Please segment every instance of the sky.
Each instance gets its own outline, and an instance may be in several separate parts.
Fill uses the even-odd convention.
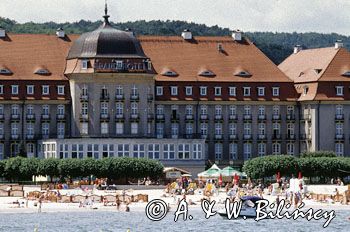
[[[182,20],[190,22],[201,23],[205,24],[209,26],[216,25],[233,29],[240,29],[244,31],[303,32],[319,32],[328,33],[333,32],[346,35],[350,35],[350,0],[108,0],[110,20],[114,22],[121,22],[141,20]],[[45,22],[49,21],[60,22],[74,22],[82,19],[94,21],[102,19],[104,7],[104,0],[0,0],[0,16],[12,19],[21,23],[30,21],[37,22]]]

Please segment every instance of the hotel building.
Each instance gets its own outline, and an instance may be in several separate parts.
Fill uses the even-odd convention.
[[[179,36],[135,36],[131,30],[120,31],[112,27],[106,12],[103,23],[97,30],[79,35],[67,35],[63,29],[58,29],[56,35],[32,34],[11,34],[0,28],[0,160],[25,153],[28,157],[85,158],[120,157],[124,156],[143,157],[160,160],[165,166],[177,166],[196,172],[202,171],[207,160],[223,165],[242,165],[245,159],[271,154],[287,154],[296,155],[303,151],[334,150],[339,155],[349,156],[349,134],[345,134],[349,126],[350,110],[349,106],[350,92],[350,54],[339,42],[332,48],[304,50],[299,48],[278,67],[238,30],[225,37],[196,37],[187,29]]]

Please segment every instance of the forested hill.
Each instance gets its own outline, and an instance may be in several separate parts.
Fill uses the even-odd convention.
[[[281,62],[292,53],[294,45],[301,45],[305,48],[312,48],[332,46],[336,40],[343,40],[345,46],[350,50],[350,37],[332,33],[333,34],[310,33],[284,33],[262,32],[245,32],[245,35],[252,41],[271,59],[277,64]],[[115,28],[124,29],[129,28],[139,35],[180,35],[184,29],[190,29],[194,35],[220,36],[225,35],[230,35],[230,29],[213,26],[210,27],[203,24],[198,24],[181,21],[142,21],[119,23],[114,24]],[[42,23],[35,23],[31,22],[21,24],[9,19],[1,18],[0,16],[0,26],[13,33],[32,33],[53,34],[57,28],[62,27],[69,34],[73,33],[78,34],[96,29],[101,23],[101,21],[94,22],[81,20],[81,21],[73,23],[64,23],[60,24],[52,22]]]

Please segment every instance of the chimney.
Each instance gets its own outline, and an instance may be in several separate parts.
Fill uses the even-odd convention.
[[[182,32],[181,37],[182,35],[183,39],[188,40],[192,40],[193,37],[191,31],[187,29],[186,29]]]
[[[126,28],[125,31],[129,33],[133,36],[135,36],[135,34],[133,30],[129,28]]]
[[[342,40],[337,40],[335,43],[335,49],[338,49],[343,47],[343,43]]]
[[[4,28],[0,27],[0,38],[5,38],[6,36],[6,32]]]
[[[296,54],[302,50],[302,47],[300,45],[296,45],[294,48],[294,52],[292,53]]]
[[[65,33],[63,29],[62,28],[58,28],[56,32],[56,36],[59,38],[64,38],[65,37]]]
[[[238,30],[234,30],[232,33],[232,37],[234,41],[241,41],[242,39],[242,31],[241,31],[237,29]]]
[[[223,45],[220,43],[217,44],[217,49],[219,52],[223,52],[224,50]]]

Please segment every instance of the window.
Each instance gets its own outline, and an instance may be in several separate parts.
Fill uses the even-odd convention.
[[[129,157],[129,144],[118,144],[117,149],[118,149],[117,151],[118,157]]]
[[[83,159],[84,157],[84,145],[83,144],[79,144],[78,147],[78,157],[79,159]]]
[[[186,115],[192,115],[193,113],[193,106],[191,105],[187,105],[186,108]]]
[[[236,87],[229,87],[229,95],[232,96],[236,96]]]
[[[164,159],[175,159],[175,145],[173,144],[164,144],[163,147]]]
[[[249,160],[251,158],[252,148],[252,144],[250,143],[244,143],[243,150],[244,160]]]
[[[58,95],[64,95],[65,93],[65,86],[64,85],[61,85],[57,86],[57,91]]]
[[[12,85],[11,88],[12,88],[12,92],[10,92],[14,95],[18,95],[19,91],[19,86],[17,85]]]
[[[131,91],[131,95],[134,96],[138,96],[138,89],[136,85],[133,85]]]
[[[43,105],[42,108],[42,114],[45,115],[49,115],[50,113],[50,109],[49,105]]]
[[[222,123],[215,123],[215,135],[222,135]]]
[[[279,143],[273,143],[272,146],[272,154],[275,155],[280,155],[281,153],[281,144]]]
[[[336,95],[339,96],[343,96],[343,92],[344,88],[343,86],[336,86]]]
[[[138,123],[137,122],[133,122],[132,124],[131,122],[131,134],[134,134],[132,135],[137,134],[138,134]]]
[[[237,160],[238,158],[238,147],[237,143],[230,143],[229,145],[230,159],[233,160]]]
[[[308,94],[309,88],[308,86],[304,86],[303,89],[303,94],[304,96]]]
[[[273,135],[275,138],[279,136],[280,134],[280,123],[273,123]]]
[[[281,88],[277,87],[273,87],[272,90],[272,95],[275,96],[279,96],[279,89]]]
[[[162,123],[157,123],[156,126],[156,132],[157,138],[163,138],[164,132],[164,124]]]
[[[119,84],[116,88],[116,96],[123,96],[123,87],[120,85]]]
[[[4,123],[0,123],[0,135],[3,136],[4,136]],[[28,125],[28,124],[27,123],[27,125]]]
[[[220,105],[216,105],[215,108],[215,115],[222,115],[222,106]]]
[[[243,90],[244,96],[250,96],[251,94],[251,88],[249,87],[243,87]]]
[[[186,123],[186,135],[191,136],[193,133],[193,123]]]
[[[42,94],[45,95],[49,95],[49,86],[47,85],[43,85],[42,88]]]
[[[65,124],[63,123],[57,123],[57,136],[59,139],[63,139],[65,134]]]
[[[186,96],[191,96],[192,94],[192,86],[186,86],[185,89]]]
[[[258,87],[258,96],[265,96],[265,87]]]
[[[178,147],[178,158],[181,159],[190,159],[190,144],[179,144]]]
[[[234,105],[230,105],[229,108],[229,114],[232,115],[236,115],[237,113],[237,107]]]
[[[247,136],[251,135],[251,123],[244,123],[244,135],[249,135]]]
[[[35,145],[32,143],[27,143],[26,147],[27,157],[33,157],[34,155],[35,149]]]
[[[88,144],[87,155],[88,158],[92,158],[97,159],[99,158],[99,145],[97,144]]]
[[[116,115],[123,115],[124,104],[121,102],[117,102],[116,105]]]
[[[18,123],[11,123],[11,135],[15,135],[15,136],[19,134],[19,127]]]
[[[206,136],[208,133],[208,124],[206,123],[201,123],[200,127],[201,133],[202,136]]]
[[[159,115],[163,115],[164,113],[164,106],[162,105],[157,105],[156,108],[156,114]]]
[[[343,135],[343,123],[336,123],[336,135]]]
[[[341,105],[336,105],[336,115],[343,115],[343,106]]]
[[[176,86],[172,86],[170,87],[171,91],[171,95],[173,96],[177,96],[178,94],[178,87]]]
[[[265,115],[265,106],[259,106],[258,111],[258,115]]]
[[[344,154],[344,144],[342,143],[336,143],[335,146],[335,152],[337,156],[343,156]]]
[[[193,144],[193,159],[201,159],[202,157],[202,145],[200,144]]]
[[[202,96],[206,96],[207,94],[207,87],[203,86],[201,86],[200,89],[200,95]]]
[[[88,62],[90,61],[86,60],[82,60],[82,69],[87,69],[88,67]]]
[[[34,106],[32,105],[27,105],[26,108],[26,114],[29,115],[33,115],[34,113]]]
[[[138,113],[138,103],[136,102],[132,102],[131,105],[131,114],[133,115],[137,115]]]
[[[280,107],[278,105],[274,105],[273,108],[273,115],[280,115]]]
[[[287,134],[288,138],[290,138],[294,137],[294,124],[292,123],[288,123],[287,126]]]
[[[102,149],[102,156],[103,158],[114,157],[114,145],[112,144],[103,144]]]
[[[294,143],[287,143],[287,154],[290,155],[294,155],[295,146]]]
[[[222,143],[215,143],[215,160],[220,160],[222,159],[223,145]]]
[[[123,134],[124,132],[124,123],[116,123],[116,134],[119,135]]]
[[[14,115],[19,115],[19,106],[17,105],[11,105],[11,114]]]
[[[157,86],[156,89],[156,95],[158,96],[162,96],[163,94],[163,87],[161,86]]]
[[[201,105],[200,108],[201,115],[207,115],[207,106],[205,105]]]
[[[136,158],[144,158],[145,156],[145,145],[143,144],[134,144],[133,147],[133,157]]]
[[[178,139],[179,130],[178,132],[179,124],[177,123],[172,123],[171,126],[171,134],[172,138],[176,139],[177,137]]]
[[[0,104],[0,115],[3,115],[4,113],[4,105]]]
[[[258,126],[258,133],[259,135],[263,135],[263,137],[266,133],[266,124],[264,123],[259,123]]]
[[[235,123],[230,123],[229,126],[229,134],[232,135],[236,135],[237,133],[237,124]]]
[[[3,160],[4,158],[4,144],[2,143],[0,143],[0,160]]]
[[[221,94],[222,90],[221,92],[222,88],[220,87],[214,87],[214,92],[215,96],[221,96],[222,92]]]
[[[42,135],[44,136],[48,136],[49,134],[49,123],[42,123]]]
[[[108,125],[108,123],[104,122],[102,123],[101,124],[101,134],[106,135],[108,134],[108,128],[109,130]]]
[[[0,94],[1,94],[5,93],[3,92],[4,86],[2,85],[0,85]]]
[[[160,145],[158,144],[149,144],[148,147],[148,157],[151,159],[159,159],[160,157]]]
[[[81,123],[81,134],[83,135],[87,135],[88,133],[88,123]]]
[[[64,115],[65,113],[65,106],[63,105],[58,105],[57,108],[57,114],[60,115]]]
[[[266,155],[266,144],[264,143],[259,143],[258,146],[258,154],[259,156],[263,156]]]
[[[33,136],[34,134],[34,123],[27,123],[27,125],[26,132],[27,136]]]
[[[27,94],[29,95],[33,95],[34,93],[34,85],[27,85]]]
[[[123,61],[121,60],[117,60],[116,63],[116,67],[118,70],[122,70],[123,68]]]
[[[244,108],[244,115],[251,115],[251,107],[249,105],[245,105]]]
[[[84,115],[88,115],[88,103],[84,103],[86,102],[82,103],[81,108],[81,114]]]
[[[101,102],[100,108],[101,110],[101,115],[108,115],[108,103],[106,102]]]
[[[287,115],[294,115],[294,106],[290,105],[288,106],[287,107]]]

